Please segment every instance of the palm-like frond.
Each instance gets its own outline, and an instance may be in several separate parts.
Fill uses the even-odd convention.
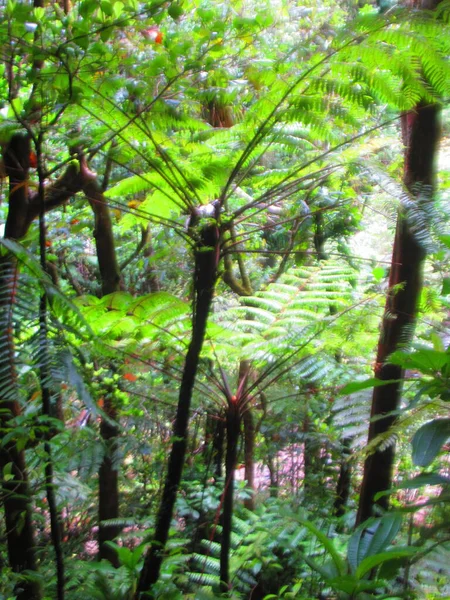
[[[329,262],[309,267],[293,268],[280,278],[279,282],[269,285],[266,289],[255,294],[241,299],[241,306],[227,312],[236,316],[232,323],[226,318],[227,326],[233,328],[241,342],[244,355],[261,360],[270,361],[276,360],[280,351],[287,347],[293,350],[297,348],[305,354],[315,348],[317,353],[317,342],[312,341],[315,336],[331,326],[330,307],[339,312],[352,304],[353,290],[351,283],[355,277],[355,272],[352,268]],[[306,349],[309,339],[312,344]]]

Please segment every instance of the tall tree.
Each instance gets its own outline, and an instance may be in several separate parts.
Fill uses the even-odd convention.
[[[32,222],[38,215],[41,209],[46,211],[63,203],[81,187],[76,167],[72,164],[60,179],[47,188],[43,208],[39,192],[29,189],[29,177],[31,148],[30,137],[22,132],[13,135],[6,147],[3,155],[6,173],[9,179],[9,209],[5,227],[5,238],[20,240],[27,232]],[[7,527],[7,534],[9,563],[13,571],[19,573],[25,570],[34,571],[36,567],[34,533],[31,517],[30,498],[24,449],[19,449],[16,439],[12,438],[10,442],[0,447],[0,466],[4,469],[8,464],[13,478],[2,478],[2,497]],[[0,424],[3,431],[7,431],[15,425],[10,421],[22,413],[20,404],[15,363],[14,322],[14,313],[19,274],[15,260],[8,256],[2,259],[0,278],[0,287],[2,291],[2,325],[0,333],[0,341],[2,349],[2,359],[0,373],[0,387],[2,394],[0,401]],[[36,579],[28,577],[20,585],[19,600],[36,599],[41,598],[41,591]]]
[[[434,165],[439,138],[439,105],[423,101],[413,110],[405,112],[401,117],[404,152],[404,170],[403,181],[411,202],[403,205],[398,213],[389,280],[389,288],[378,346],[375,370],[375,377],[391,383],[373,389],[368,442],[390,429],[395,420],[395,412],[400,405],[404,372],[401,367],[389,363],[389,355],[411,339],[416,322],[418,301],[422,286],[422,273],[426,250],[420,238],[419,223],[423,226],[424,220],[418,220],[419,215],[426,215],[427,207],[432,200],[434,185]],[[356,523],[361,523],[372,516],[376,495],[391,488],[396,446],[392,444],[387,448],[377,451],[367,457],[365,463]],[[412,6],[427,9],[435,8],[440,0],[413,1]],[[387,509],[389,500],[388,495],[383,495],[376,503],[381,509]]]
[[[120,531],[120,527],[105,522],[109,520],[117,519],[119,515],[119,494],[118,471],[115,458],[119,433],[118,412],[114,397],[114,390],[110,389],[108,393],[104,394],[103,405],[104,414],[101,419],[100,428],[100,433],[104,446],[104,454],[99,471],[99,504],[98,508],[99,526],[99,559],[106,558],[113,564],[118,566],[117,553],[104,543],[114,539]],[[83,155],[80,159],[80,169],[83,174],[83,190],[94,214],[94,235],[103,296],[120,290],[120,270],[117,259],[111,218],[109,208],[105,198],[103,186],[98,182],[95,174],[88,168],[86,159]]]
[[[181,479],[186,454],[191,400],[210,309],[215,288],[222,238],[219,225],[220,203],[216,202],[211,204],[193,208],[190,223],[190,230],[194,243],[194,267],[193,280],[194,294],[192,328],[191,338],[185,360],[180,389],[177,410],[173,428],[173,440],[163,492],[157,516],[155,534],[151,544],[146,554],[136,594],[136,600],[147,595],[153,585],[158,581],[165,548],[167,542],[177,494]]]

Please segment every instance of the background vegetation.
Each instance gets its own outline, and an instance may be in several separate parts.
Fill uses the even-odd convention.
[[[379,3],[325,0],[321,2],[184,1],[84,0],[77,2],[0,2],[0,125],[3,238],[0,243],[0,456],[2,504],[0,600],[239,598],[449,598],[448,563],[450,558],[448,444],[450,438],[448,325],[450,237],[447,232],[449,176],[448,121],[450,3],[445,2]]]

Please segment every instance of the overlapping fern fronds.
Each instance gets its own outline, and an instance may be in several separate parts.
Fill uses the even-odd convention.
[[[270,363],[282,357],[288,347],[288,352],[302,351],[303,355],[307,355],[312,351],[317,352],[319,346],[318,339],[337,319],[340,311],[344,311],[352,305],[354,298],[352,283],[356,275],[354,270],[348,266],[331,262],[324,262],[317,265],[290,269],[278,282],[269,285],[252,296],[242,298],[240,307],[229,310],[223,321],[235,332],[234,341],[240,344],[244,356]],[[230,321],[231,314],[235,318]]]
[[[175,74],[136,116],[114,100],[115,94],[96,93],[92,103],[83,107],[87,119],[106,140],[116,133],[117,147],[114,158],[131,176],[118,181],[108,193],[117,202],[127,203],[134,198],[143,203],[136,212],[135,221],[129,214],[123,218],[126,227],[146,218],[166,220],[188,210],[193,204],[206,203],[218,197],[223,200],[231,198],[236,187],[243,187],[253,195],[257,189],[253,204],[246,208],[247,213],[254,211],[267,193],[285,199],[288,185],[291,194],[304,188],[298,180],[310,174],[312,178],[331,160],[343,163],[342,150],[371,130],[382,125],[380,117],[390,111],[409,110],[420,100],[434,102],[449,92],[450,68],[446,58],[449,48],[447,2],[442,2],[435,13],[392,10],[382,16],[373,11],[362,15],[337,35],[326,48],[310,56],[294,44],[285,62],[272,61],[271,68],[265,63],[248,68],[247,62],[237,55],[227,71],[220,71],[220,84],[215,81],[215,59],[200,46],[188,48],[189,62],[203,69],[207,81],[193,98],[191,72],[180,73],[168,54],[162,58]],[[217,100],[245,106],[231,128],[217,128],[205,123],[203,103]],[[268,152],[272,157],[284,157],[285,171],[279,173],[273,164],[262,164]],[[196,25],[194,16],[176,26],[190,31]],[[149,55],[146,66],[149,72],[159,72]],[[233,200],[230,212],[244,208],[245,203]],[[82,86],[90,84],[79,74]],[[240,32],[236,31],[236,39],[241,41]],[[137,170],[130,166],[141,163]],[[360,128],[363,120],[367,129]]]
[[[48,324],[51,352],[48,358],[50,364],[45,365],[51,377],[55,376],[59,383],[65,376],[61,371],[65,369],[58,357],[62,347],[62,332],[80,337],[89,336],[91,332],[89,326],[73,303],[62,294],[47,274],[43,272],[39,263],[24,247],[13,241],[4,239],[0,241],[3,253],[0,283],[0,295],[2,310],[2,334],[0,340],[2,355],[4,359],[0,367],[0,393],[6,398],[23,401],[32,395],[36,385],[39,389],[38,380],[32,377],[32,373],[41,368],[43,357],[47,356],[42,350],[42,341],[39,334],[39,293],[45,293],[49,301],[50,315]]]

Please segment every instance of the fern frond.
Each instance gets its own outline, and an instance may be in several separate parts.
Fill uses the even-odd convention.
[[[218,576],[220,572],[220,562],[218,558],[211,556],[207,555],[203,555],[196,553],[191,555],[192,561],[200,568],[206,572],[212,575]]]
[[[190,571],[187,574],[188,579],[193,583],[200,585],[210,586],[218,588],[220,584],[220,579],[219,575],[216,575],[204,573],[198,573]]]

